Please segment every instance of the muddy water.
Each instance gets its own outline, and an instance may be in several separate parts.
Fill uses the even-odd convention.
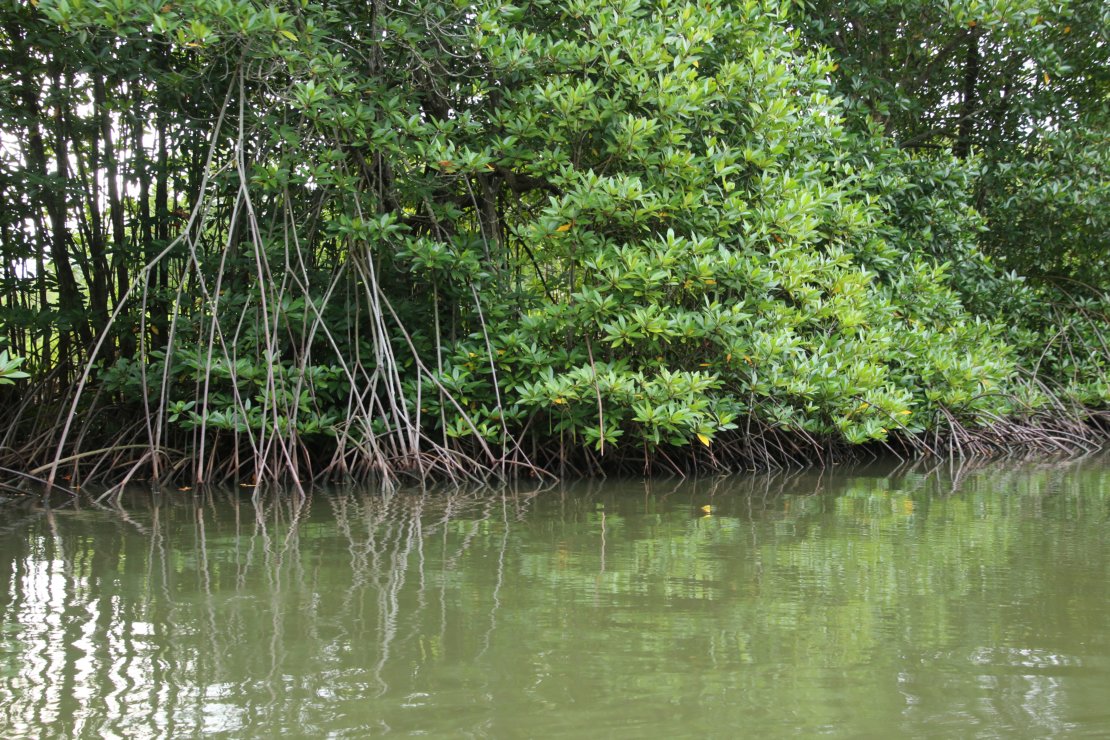
[[[1060,463],[862,469],[696,481],[608,482],[534,490],[416,493],[348,490],[314,493],[309,499],[252,497],[247,493],[131,495],[122,509],[0,510],[0,737],[106,737],[362,737],[387,733],[458,737],[723,737],[772,735],[1022,737],[1110,733],[1110,470],[1106,458]]]

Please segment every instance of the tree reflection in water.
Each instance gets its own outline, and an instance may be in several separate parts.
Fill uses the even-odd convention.
[[[923,729],[1047,734],[1110,729],[1103,693],[1110,668],[1110,554],[1106,536],[1110,477],[1104,460],[1065,463],[811,472],[692,481],[590,482],[542,491],[516,486],[493,491],[331,491],[300,497],[224,493],[133,495],[118,509],[6,509],[0,522],[0,728],[5,737],[52,735],[362,735],[387,731],[535,735],[592,732],[722,734],[740,726],[771,732],[917,733]]]

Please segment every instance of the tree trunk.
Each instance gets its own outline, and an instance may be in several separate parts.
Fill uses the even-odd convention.
[[[980,53],[979,44],[980,34],[976,29],[969,34],[968,45],[964,65],[964,76],[962,90],[962,98],[957,136],[952,152],[961,159],[966,158],[970,154],[975,125],[974,119],[976,114],[977,104],[976,96],[980,67]]]

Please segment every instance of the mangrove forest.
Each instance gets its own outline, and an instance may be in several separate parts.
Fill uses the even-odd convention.
[[[339,480],[458,479],[701,472],[825,463],[860,454],[957,455],[1088,450],[1103,444],[1110,425],[1110,6],[1102,0],[516,0],[371,0],[0,0],[0,480],[5,485],[254,484]]]

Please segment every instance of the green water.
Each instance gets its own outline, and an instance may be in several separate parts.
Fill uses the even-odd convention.
[[[901,469],[883,468],[690,482],[623,482],[433,496],[336,491],[297,500],[253,500],[249,493],[132,495],[125,509],[34,511],[9,505],[0,510],[0,737],[363,737],[389,733],[446,737],[750,737],[824,734],[837,737],[1025,737],[1110,735],[1110,471],[1106,458],[1079,462]]]

